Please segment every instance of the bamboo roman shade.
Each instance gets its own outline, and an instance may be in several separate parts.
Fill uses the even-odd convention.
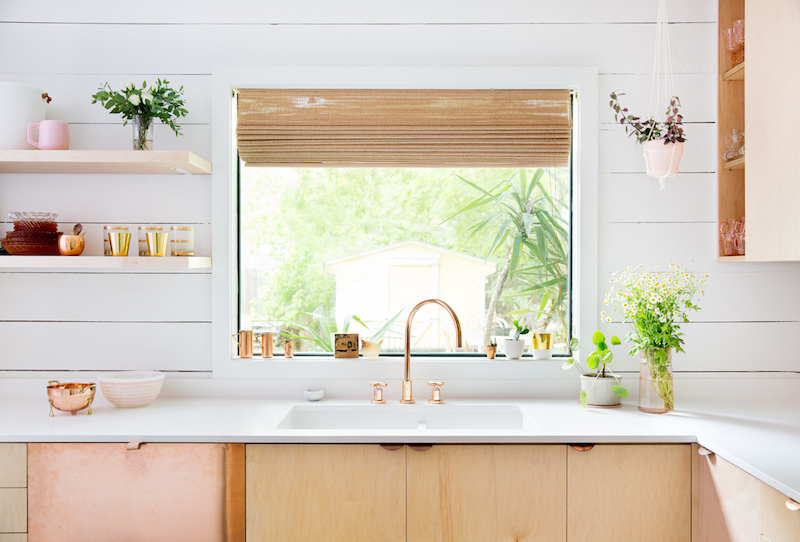
[[[480,167],[526,166],[530,167],[565,166],[569,163],[571,132],[570,92],[566,90],[450,90],[240,89],[238,95],[237,137],[240,157],[249,166],[376,166],[389,167],[412,166],[435,167],[443,166]]]

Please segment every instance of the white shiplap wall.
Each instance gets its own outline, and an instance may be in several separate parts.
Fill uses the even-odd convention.
[[[219,66],[597,66],[600,76],[599,269],[600,297],[612,271],[640,263],[693,262],[697,270],[712,270],[703,309],[686,328],[688,354],[680,356],[679,371],[800,371],[800,364],[778,352],[777,346],[800,333],[800,264],[723,264],[715,262],[716,0],[672,0],[668,3],[675,84],[683,103],[689,141],[679,177],[660,193],[656,182],[643,174],[641,151],[615,124],[606,103],[610,90],[625,91],[630,109],[645,112],[649,97],[656,0],[495,0],[415,0],[392,4],[367,0],[283,2],[265,0],[216,2],[141,0],[135,5],[95,0],[73,1],[0,2],[0,80],[33,84],[53,95],[47,118],[69,121],[74,149],[115,149],[129,146],[130,131],[89,99],[100,84],[165,78],[186,88],[189,113],[182,138],[176,140],[165,126],[155,127],[158,149],[186,149],[211,158],[211,70]],[[5,273],[0,274],[0,371],[154,368],[197,372],[210,371],[210,277],[208,273]],[[12,210],[57,210],[65,227],[79,221],[88,226],[89,253],[99,254],[102,224],[190,223],[197,226],[198,254],[210,255],[211,176],[13,175],[0,175],[0,218]],[[635,370],[633,359],[617,362],[620,369]]]

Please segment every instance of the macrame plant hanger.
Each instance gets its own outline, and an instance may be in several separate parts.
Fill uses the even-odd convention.
[[[657,120],[659,106],[663,106],[661,91],[664,90],[664,96],[668,101],[675,96],[673,78],[666,6],[666,0],[659,0],[655,42],[654,61],[650,101],[648,108],[649,118],[653,123]],[[676,175],[671,172],[676,146],[672,146],[670,162],[665,172],[655,172],[651,171],[647,145],[643,144],[643,153],[646,163],[646,171],[647,175],[657,178],[662,191],[666,186],[666,179]],[[654,130],[650,130],[647,142],[652,141],[654,134]]]

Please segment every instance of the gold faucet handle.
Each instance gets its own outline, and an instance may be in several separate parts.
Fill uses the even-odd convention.
[[[444,381],[428,381],[428,386],[432,386],[432,393],[431,398],[428,402],[431,404],[443,404],[444,402],[441,398],[441,392],[440,387],[444,385]]]
[[[387,382],[383,381],[373,381],[369,384],[374,387],[374,394],[372,402],[374,404],[385,404],[386,402],[383,396],[383,388],[387,386]]]

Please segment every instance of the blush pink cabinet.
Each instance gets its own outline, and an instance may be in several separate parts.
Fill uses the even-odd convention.
[[[52,542],[54,533],[58,533],[58,539],[105,542],[112,540],[146,540],[150,542],[189,540],[196,542],[216,542],[244,540],[244,444],[143,444],[139,446],[120,443],[33,443],[28,445],[28,542]]]

